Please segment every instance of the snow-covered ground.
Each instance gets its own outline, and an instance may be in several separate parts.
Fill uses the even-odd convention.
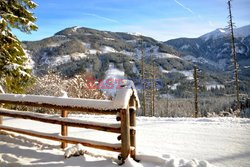
[[[133,73],[138,74],[139,74],[139,71],[137,67],[136,66],[135,62],[134,61],[129,61],[131,62],[129,63],[133,65],[132,69]]]
[[[176,69],[173,69],[169,72],[177,72],[182,74],[189,80],[193,80],[193,70],[185,70],[181,71]]]
[[[159,118],[137,117],[137,144],[138,158],[142,162],[139,164],[134,162],[130,159],[125,163],[124,167],[139,166],[150,167],[154,166],[161,167],[210,167],[214,165],[221,167],[250,167],[250,119],[232,118],[200,118],[196,119],[190,118]],[[86,148],[89,154],[79,157],[72,157],[65,160],[63,156],[64,152],[58,148],[59,143],[52,141],[24,136],[18,135],[15,137],[11,135],[0,135],[0,166],[45,166],[57,167],[62,166],[110,167],[117,166],[114,160],[118,154]],[[37,131],[58,134],[60,131],[60,126],[31,121],[4,117],[4,125],[13,126],[20,128],[32,129]],[[101,140],[105,142],[117,143],[117,134],[111,134],[92,130],[77,128],[69,128],[69,135],[74,137]],[[116,122],[114,116],[104,116],[100,115],[96,116],[84,115],[71,115],[72,118],[90,121],[97,120],[103,122],[107,122],[112,123]],[[115,158],[108,158],[100,155],[103,155]]]
[[[114,96],[116,91],[116,87],[120,84],[117,81],[120,80],[118,81],[122,81],[122,79],[124,79],[125,72],[124,71],[119,69],[115,67],[114,63],[110,63],[109,65],[109,69],[105,72],[105,77],[104,81],[101,82],[104,82],[99,85],[106,85],[108,81],[108,79],[112,79],[114,82],[114,87],[111,89],[102,89],[101,87],[101,89],[106,95],[111,96],[109,95]],[[118,80],[116,81],[114,80]]]
[[[170,58],[177,59],[181,59],[181,58],[175,55],[167,53],[156,53],[159,59],[160,58]]]
[[[102,53],[113,53],[117,52],[115,49],[109,46],[103,46],[102,48],[101,46]]]
[[[207,84],[206,85],[206,90],[217,89],[223,89],[226,87],[224,85],[220,84],[215,84],[217,83],[213,84],[214,83],[210,84],[209,83]]]
[[[163,73],[170,73],[177,72],[183,74],[187,79],[188,80],[193,80],[193,70],[185,70],[181,71],[176,69],[173,69],[169,71],[164,69],[163,67],[159,67],[160,71]]]
[[[172,85],[169,85],[168,88],[170,88],[172,90],[176,90],[177,88],[178,85],[179,87],[180,83],[176,83]]]
[[[159,68],[162,73],[169,73],[171,71],[166,70],[162,67],[160,66]]]

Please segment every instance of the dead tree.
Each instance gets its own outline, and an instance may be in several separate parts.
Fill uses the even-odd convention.
[[[198,84],[198,70],[196,66],[194,66],[194,71],[193,75],[194,79],[194,101],[195,111],[195,115],[194,115],[196,119],[198,116],[198,112],[199,114],[198,107],[198,89],[199,91]]]
[[[169,110],[169,88],[167,88],[167,96],[166,107],[166,111],[168,114]]]
[[[231,53],[233,57],[234,74],[235,84],[235,90],[237,101],[237,109],[240,109],[240,103],[239,90],[239,86],[238,71],[238,67],[236,53],[236,49],[234,33],[234,25],[232,19],[231,4],[231,0],[228,1],[229,17],[229,26],[231,38],[231,45],[232,51]]]
[[[150,69],[151,67],[150,73],[149,75],[151,76],[150,81],[150,104],[151,116],[155,116],[155,104],[156,88],[156,73],[155,60],[153,56],[151,56],[151,64]]]
[[[141,73],[142,89],[142,116],[145,116],[146,112],[146,99],[145,95],[146,97],[145,90],[146,85],[145,80],[145,69],[144,54],[144,48],[142,48],[141,51]]]
[[[152,64],[153,62],[152,70],[153,68],[152,73],[153,76],[152,81],[152,116],[156,115],[155,114],[155,103],[156,89],[156,72],[155,61],[153,60]]]

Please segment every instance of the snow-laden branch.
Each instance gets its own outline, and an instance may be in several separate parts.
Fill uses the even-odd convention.
[[[5,93],[5,92],[2,86],[0,84],[0,93],[6,94]]]

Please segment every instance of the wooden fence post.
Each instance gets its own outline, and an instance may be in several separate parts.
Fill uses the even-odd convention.
[[[68,136],[68,127],[65,125],[61,125],[61,135],[64,136]],[[68,111],[62,110],[61,113],[61,117],[67,117],[68,115]],[[67,147],[67,142],[62,142],[61,144],[61,148],[64,149]]]
[[[4,117],[0,116],[0,125],[4,124],[3,123],[3,118]]]
[[[121,147],[122,145],[121,152],[121,158],[123,162],[125,161],[128,156],[130,152],[130,123],[129,118],[130,120],[129,113],[129,108],[125,109],[121,109],[120,111],[121,123]]]
[[[135,161],[136,159],[136,128],[135,130],[136,124],[136,111],[134,109],[130,109],[130,125],[132,128],[130,130],[130,139],[131,145],[133,148],[133,150],[131,150],[131,156]]]
[[[4,124],[3,123],[3,116],[0,115],[0,125]],[[0,108],[4,107],[2,106],[4,105],[0,103]]]
[[[130,139],[131,145],[133,148],[131,151],[131,156],[135,161],[136,159],[136,128],[135,130],[136,124],[136,111],[135,109],[136,105],[136,101],[134,96],[132,96],[129,102],[129,106],[132,108],[129,109],[130,119]]]

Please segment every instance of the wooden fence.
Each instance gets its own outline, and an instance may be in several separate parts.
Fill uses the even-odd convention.
[[[79,143],[85,146],[109,151],[120,152],[118,159],[124,161],[129,155],[134,159],[136,159],[136,110],[139,106],[139,103],[136,91],[131,85],[127,85],[121,88],[123,89],[118,89],[116,95],[113,100],[96,100],[90,99],[68,98],[47,96],[12,94],[0,94],[0,104],[7,104],[22,105],[36,107],[42,107],[55,109],[59,109],[61,112],[61,117],[57,117],[49,115],[41,114],[32,112],[12,110],[3,108],[0,108],[0,117],[4,116],[17,118],[26,119],[48,123],[61,125],[61,136],[45,133],[38,132],[31,130],[27,130],[14,127],[5,126],[1,121],[0,124],[0,130],[9,131],[37,137],[61,142],[61,148],[66,148],[68,143],[75,144]],[[68,126],[74,127],[91,129],[119,134],[116,140],[121,140],[121,143],[113,144],[97,141],[68,137]],[[101,114],[116,115],[116,119],[119,123],[114,124],[101,123],[77,120],[63,117],[67,117],[70,111],[76,111],[86,113]]]

